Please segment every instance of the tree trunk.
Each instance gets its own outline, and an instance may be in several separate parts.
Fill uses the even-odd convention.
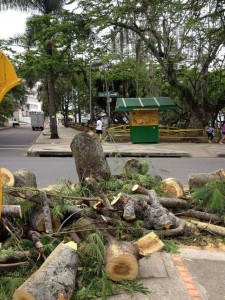
[[[51,139],[57,139],[59,138],[58,134],[57,125],[56,115],[55,106],[55,97],[54,82],[50,70],[47,76],[48,92],[48,107],[49,111],[50,125]]]
[[[52,69],[51,65],[50,65],[47,71],[47,85],[48,103],[49,115],[50,121],[50,125],[51,139],[57,139],[59,138],[57,128],[56,112],[55,107],[55,88]],[[45,45],[45,50],[50,63],[51,63],[52,51],[52,41],[50,40],[46,40]]]
[[[77,248],[75,242],[69,242],[65,244],[61,243],[56,248],[49,256],[39,269],[14,292],[13,296],[13,300],[48,300],[71,299],[73,292],[75,288],[75,284],[76,274],[78,266],[78,259],[76,251]]]
[[[86,177],[91,177],[96,179],[101,178],[107,180],[110,178],[111,174],[104,152],[96,134],[90,131],[88,132],[82,132],[76,135],[73,139],[71,143],[71,148],[73,156],[75,160],[76,168],[79,180],[82,184]]]

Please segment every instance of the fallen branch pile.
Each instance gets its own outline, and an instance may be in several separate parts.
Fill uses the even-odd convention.
[[[4,202],[1,221],[0,241],[2,250],[0,252],[0,267],[5,269],[32,261],[41,264],[23,284],[15,289],[12,300],[41,299],[49,300],[58,299],[71,299],[74,292],[83,289],[85,283],[78,280],[78,267],[85,268],[77,262],[85,256],[86,261],[95,256],[97,260],[103,258],[97,267],[104,266],[106,277],[114,282],[138,279],[139,273],[139,259],[163,248],[163,238],[178,236],[192,236],[201,231],[224,237],[225,233],[224,220],[220,214],[215,214],[195,209],[196,203],[192,198],[190,192],[185,193],[182,184],[176,179],[161,180],[159,176],[143,173],[143,164],[135,158],[124,162],[124,172],[119,176],[113,176],[110,171],[101,146],[96,136],[88,132],[84,132],[75,136],[71,146],[80,182],[75,184],[68,181],[64,184],[44,189],[37,189],[35,174],[28,170],[21,169],[14,173],[2,168],[3,180],[3,196]],[[215,178],[223,183],[225,171],[221,170],[212,174],[204,174],[204,185],[197,175],[191,175],[190,180],[192,191],[196,185],[203,186]],[[90,242],[91,235],[98,233],[102,237],[101,241]]]

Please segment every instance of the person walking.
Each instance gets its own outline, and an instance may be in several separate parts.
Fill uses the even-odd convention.
[[[225,141],[225,121],[223,121],[221,129],[221,139],[219,143],[222,144],[223,144],[223,141]]]
[[[206,133],[208,136],[208,142],[211,143],[212,143],[215,133],[214,135],[214,129],[211,125],[207,125],[205,128]]]
[[[102,139],[102,122],[100,117],[98,117],[96,128],[96,132],[98,135],[99,140],[101,143]]]

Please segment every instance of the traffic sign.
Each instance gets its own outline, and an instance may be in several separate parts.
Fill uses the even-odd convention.
[[[114,98],[112,97],[116,98],[119,97],[119,93],[118,92],[114,92],[111,91],[107,92],[100,92],[98,93],[98,97],[107,97]]]

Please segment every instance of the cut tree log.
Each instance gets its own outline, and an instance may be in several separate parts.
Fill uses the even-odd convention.
[[[208,182],[215,179],[224,180],[225,178],[225,171],[224,169],[220,169],[216,171],[211,173],[197,173],[189,174],[188,179],[188,183],[190,191],[191,190],[195,188],[201,187],[205,185]]]
[[[178,216],[183,216],[193,218],[199,219],[201,221],[206,221],[216,223],[223,223],[223,222],[222,218],[217,215],[208,213],[206,212],[198,211],[191,209],[187,210],[189,211],[183,211],[175,215]]]
[[[29,170],[25,169],[18,169],[13,173],[14,179],[14,186],[17,187],[30,187],[37,188],[37,186],[36,177],[34,173]]]
[[[72,241],[65,244],[61,243],[56,248],[49,256],[39,269],[14,292],[13,296],[13,300],[67,300],[71,299],[75,286],[76,273],[78,268],[77,245]]]
[[[22,261],[31,257],[32,256],[34,256],[34,253],[30,251],[14,251],[14,252],[7,254],[7,252],[3,253],[0,254],[0,263],[16,262],[21,261]]]
[[[106,249],[106,254],[105,258],[106,264],[106,272],[109,278],[114,281],[131,280],[137,279],[139,274],[139,264],[138,266],[139,253],[138,249],[136,245],[130,242],[126,242],[122,241],[119,242],[113,239],[111,239]]]
[[[13,174],[7,169],[5,168],[0,168],[0,172],[2,180],[3,187],[5,185],[10,187],[14,186],[14,178]]]
[[[169,195],[173,196],[178,197],[178,198],[183,196],[184,192],[184,188],[181,182],[174,178],[167,178],[163,180],[162,181],[160,184],[160,189],[164,192],[165,192]]]
[[[200,222],[196,220],[191,220],[193,219],[189,220],[189,218],[187,221],[193,224],[199,229],[207,231],[207,232],[212,234],[216,234],[222,237],[225,237],[225,227],[214,225],[209,223],[201,222]]]
[[[160,230],[160,235],[163,236],[163,232],[169,236],[177,235],[180,234],[189,235],[195,230],[194,226],[188,226],[188,224],[182,224],[186,222],[177,217],[160,204],[159,199],[156,194],[154,190],[148,190],[144,188],[139,186],[135,186],[135,191],[139,190],[140,193],[140,190],[143,194],[148,195],[150,204],[144,213],[144,224],[145,228],[149,229],[153,229]],[[163,231],[163,229],[167,230]]]
[[[158,199],[161,205],[167,208],[184,208],[188,206],[188,202],[186,200],[178,198],[159,197],[158,197]],[[148,190],[144,188],[137,184],[133,186],[132,191],[132,192],[142,194],[148,196]],[[148,199],[145,198],[143,201],[147,201],[147,203],[149,203]]]
[[[2,216],[6,217],[10,217],[14,218],[17,217],[22,218],[22,214],[21,207],[20,205],[3,205],[2,208]]]
[[[164,246],[164,244],[154,232],[151,232],[134,242],[135,246],[136,244],[139,250],[139,254],[142,256],[147,256],[162,249]]]
[[[131,221],[137,219],[135,218],[142,220],[144,219],[144,212],[147,207],[147,203],[144,201],[137,201],[133,199],[132,198],[132,197],[127,194],[123,193],[119,193],[114,199],[111,203],[116,210],[123,212],[123,218],[128,221]]]
[[[111,172],[108,164],[101,144],[96,134],[91,131],[86,131],[88,132],[83,132],[75,135],[70,145],[75,163],[78,177],[81,184],[87,177],[91,177],[96,179],[101,178],[107,180],[111,177]]]

